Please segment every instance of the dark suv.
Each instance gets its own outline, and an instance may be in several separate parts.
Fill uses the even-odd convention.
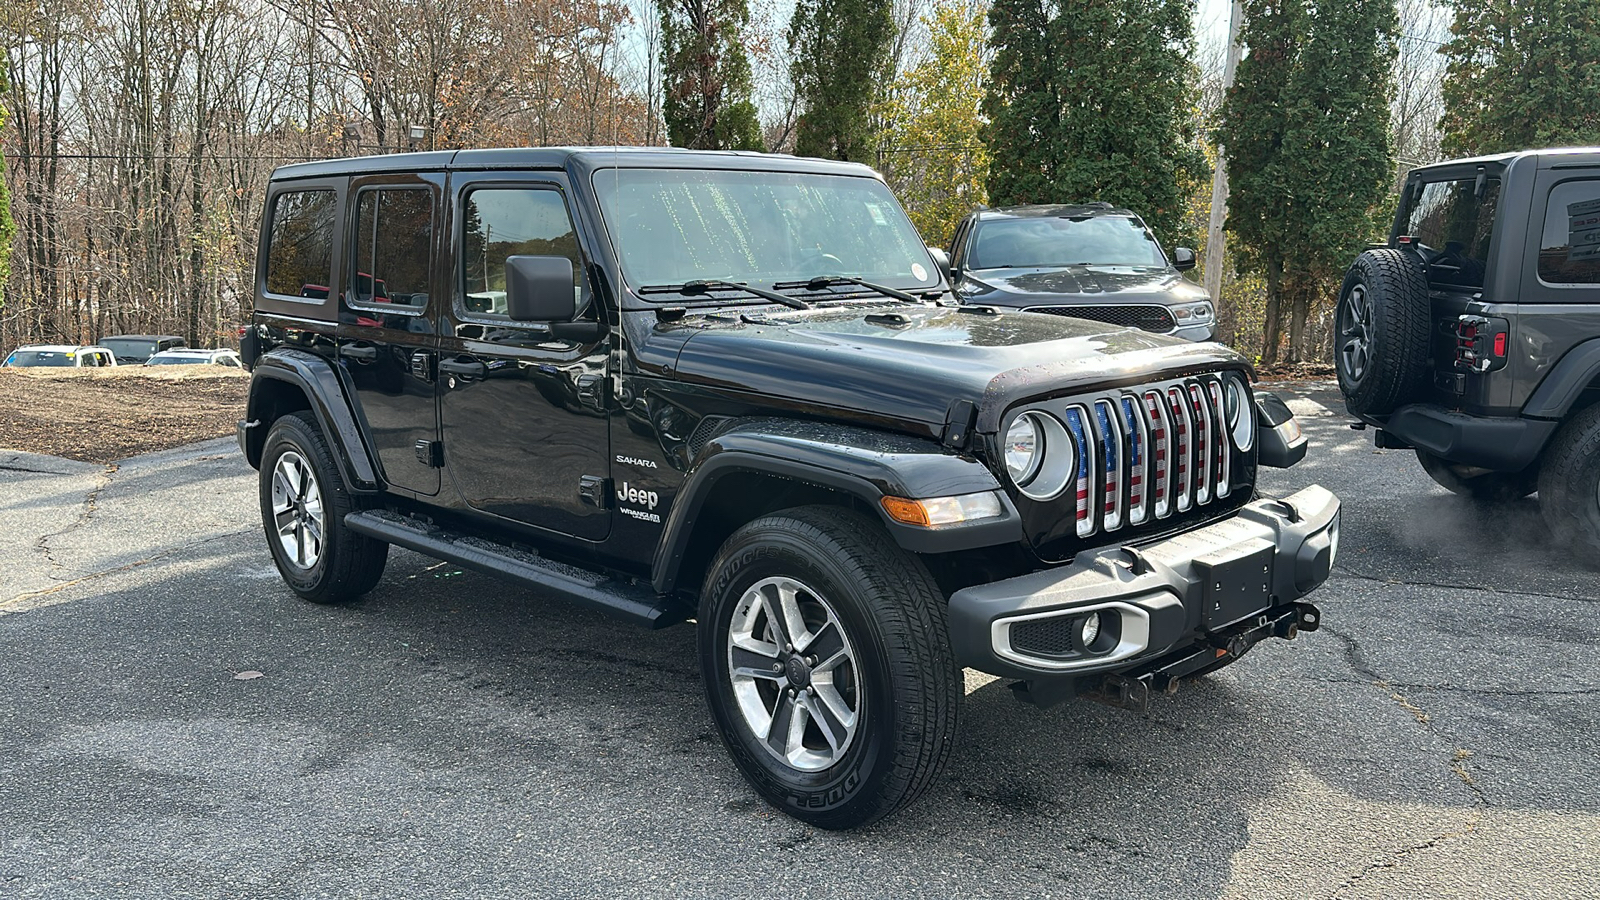
[[[1531,151],[1441,163],[1409,173],[1387,247],[1363,252],[1347,274],[1337,309],[1336,368],[1349,410],[1376,427],[1377,446],[1415,450],[1423,467],[1438,483],[1459,494],[1498,501],[1538,493],[1542,511],[1555,536],[1592,560],[1600,563],[1600,148]]]
[[[1142,219],[1132,211],[1099,202],[1084,204],[1016,206],[975,211],[958,225],[949,253],[952,282],[962,302],[1028,310],[1122,325],[1197,341],[1211,340],[1215,332],[1215,308],[1205,289],[1181,275],[1195,266],[1195,254],[1190,248],[1176,247],[1170,261]]]
[[[1255,497],[1257,464],[1292,465],[1306,447],[1283,403],[1251,390],[1249,364],[1227,349],[1069,318],[955,305],[931,255],[880,178],[863,166],[774,156],[635,149],[449,151],[302,164],[278,169],[268,187],[253,325],[242,343],[254,370],[240,445],[259,473],[260,507],[272,556],[289,587],[312,602],[347,601],[376,587],[393,544],[659,627],[694,618],[709,709],[735,762],[765,799],[824,828],[860,825],[910,802],[933,780],[951,749],[965,666],[1017,680],[1026,698],[1042,703],[1082,694],[1129,706],[1236,660],[1259,640],[1317,628],[1319,612],[1301,599],[1326,578],[1338,547],[1338,500],[1318,486],[1278,501]]]

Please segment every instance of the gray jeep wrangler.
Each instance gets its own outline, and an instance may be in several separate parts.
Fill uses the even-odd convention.
[[[1378,447],[1414,450],[1433,480],[1456,493],[1482,500],[1509,500],[1538,492],[1541,511],[1555,537],[1591,562],[1600,563],[1600,148],[1529,151],[1439,163],[1409,173],[1387,247],[1362,252],[1346,276],[1337,305],[1335,360],[1339,383],[1351,414],[1376,427]]]

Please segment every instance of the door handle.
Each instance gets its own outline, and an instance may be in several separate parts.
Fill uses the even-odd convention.
[[[440,372],[453,375],[467,379],[481,379],[487,377],[487,366],[480,360],[462,357],[450,359],[443,359],[437,364]]]
[[[377,348],[370,345],[346,345],[340,348],[340,355],[347,358],[367,362],[374,362],[377,357]]]

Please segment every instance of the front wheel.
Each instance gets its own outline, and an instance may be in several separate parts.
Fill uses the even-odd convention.
[[[877,523],[856,512],[830,507],[803,507],[751,521],[729,538],[710,567],[699,614],[699,654],[712,716],[737,766],[764,799],[799,819],[830,830],[868,824],[911,803],[934,781],[952,747],[963,683],[948,640],[944,598],[922,562],[897,546]]]
[[[266,438],[259,470],[260,507],[265,533],[276,565],[285,583],[301,597],[316,603],[337,603],[353,599],[371,590],[381,577],[387,558],[388,544],[346,529],[343,516],[357,508],[356,499],[346,490],[329,447],[318,425],[308,415],[293,413],[275,420]]]
[[[1573,549],[1591,565],[1600,566],[1600,404],[1583,410],[1562,426],[1545,451],[1539,479],[1540,506],[1542,515],[1557,541]]]

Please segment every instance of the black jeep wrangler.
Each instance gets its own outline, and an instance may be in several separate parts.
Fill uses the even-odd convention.
[[[1347,274],[1337,306],[1335,359],[1339,383],[1351,413],[1374,426],[1377,446],[1414,450],[1432,479],[1453,492],[1483,500],[1510,500],[1538,492],[1541,510],[1555,537],[1588,559],[1600,564],[1600,148],[1531,151],[1447,162],[1413,170],[1406,181],[1387,247],[1363,252]]]
[[[1234,661],[1259,640],[1317,628],[1318,611],[1300,600],[1327,577],[1338,547],[1339,501],[1319,486],[1280,500],[1255,498],[1257,464],[1292,465],[1306,446],[1282,401],[1251,391],[1249,364],[1225,348],[1075,319],[957,304],[941,272],[884,183],[865,166],[772,156],[633,149],[511,149],[416,154],[291,165],[274,173],[266,201],[253,324],[243,345],[254,372],[239,443],[260,474],[260,507],[271,552],[288,586],[312,602],[347,601],[376,587],[392,544],[657,626],[695,619],[709,708],[736,763],[764,798],[795,816],[830,829],[867,823],[910,802],[934,780],[951,749],[965,666],[1015,680],[1036,703],[1084,694],[1128,706]]]

